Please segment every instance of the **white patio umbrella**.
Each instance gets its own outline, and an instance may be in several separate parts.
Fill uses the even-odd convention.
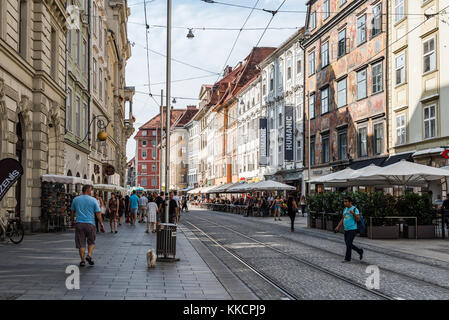
[[[322,176],[318,177],[315,179],[310,181],[310,183],[318,184],[328,182],[335,180],[344,180],[350,174],[356,171],[348,167],[348,168]]]
[[[357,180],[360,176],[365,175],[370,175],[376,173],[381,167],[372,164],[361,169],[344,172],[345,170],[341,171],[341,174],[334,179],[329,180],[323,183],[327,186],[342,187],[362,185],[381,185],[383,181],[377,181],[373,180],[371,181],[361,180]]]
[[[270,180],[266,180],[256,183],[252,184],[248,184],[246,190],[251,191],[281,191],[288,190],[292,191],[296,190],[296,188],[292,186],[275,181]]]
[[[386,167],[385,167],[362,174],[355,178],[349,179],[350,180],[355,180],[361,182],[369,182],[376,181],[383,182],[389,185],[415,186],[424,185],[429,182],[443,179],[449,177],[449,172],[446,170],[402,160]]]

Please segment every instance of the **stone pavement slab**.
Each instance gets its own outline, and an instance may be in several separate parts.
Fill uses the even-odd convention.
[[[181,231],[177,233],[177,256],[181,260],[175,263],[157,262],[155,268],[147,269],[146,253],[150,248],[156,248],[156,233],[146,234],[144,224],[133,226],[125,224],[120,226],[117,234],[107,233],[97,234],[96,247],[93,256],[96,265],[80,268],[80,290],[68,290],[65,284],[68,276],[65,272],[68,265],[78,265],[80,260],[75,244],[73,230],[62,233],[53,233],[26,235],[24,241],[18,245],[7,243],[0,244],[0,299],[90,300],[95,299],[134,300],[141,299],[154,300],[219,299],[231,299],[231,297]]]

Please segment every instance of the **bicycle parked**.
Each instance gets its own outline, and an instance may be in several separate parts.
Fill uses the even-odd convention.
[[[0,241],[4,241],[8,238],[15,244],[19,244],[23,240],[24,236],[24,228],[21,220],[19,214],[8,210],[6,216],[0,216]]]

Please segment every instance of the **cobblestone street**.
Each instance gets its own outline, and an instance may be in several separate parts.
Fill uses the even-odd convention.
[[[192,210],[182,215],[177,234],[177,256],[181,260],[175,263],[157,262],[155,269],[147,269],[146,252],[156,246],[156,234],[144,234],[144,225],[130,226],[125,224],[120,227],[118,234],[106,233],[97,235],[97,242],[94,254],[95,266],[87,266],[80,269],[80,290],[68,290],[65,284],[68,276],[65,272],[67,266],[79,264],[78,252],[74,247],[74,232],[26,235],[25,239],[19,246],[8,243],[0,244],[0,299],[112,300],[166,300],[229,300],[342,299],[380,299],[377,295],[365,289],[366,268],[372,264],[380,268],[380,292],[394,299],[449,299],[449,276],[447,272],[449,265],[448,241],[439,240],[377,241],[357,237],[356,242],[365,249],[363,262],[355,258],[351,264],[341,264],[344,247],[342,236],[320,230],[305,228],[305,218],[297,217],[294,234],[289,232],[289,218],[276,222],[271,218],[244,217],[240,215],[202,210]],[[315,269],[315,264],[326,271]]]

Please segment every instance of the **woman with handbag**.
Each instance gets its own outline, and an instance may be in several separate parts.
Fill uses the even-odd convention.
[[[112,233],[114,233],[114,229],[116,234],[117,232],[117,221],[119,206],[119,202],[114,193],[111,193],[111,198],[108,203],[108,214],[110,222],[111,232]]]

